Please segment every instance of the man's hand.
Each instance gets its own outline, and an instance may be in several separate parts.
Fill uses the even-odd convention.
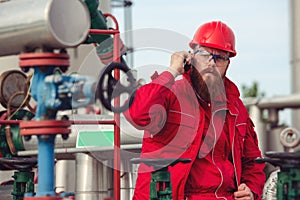
[[[254,196],[249,187],[244,183],[243,183],[238,186],[238,191],[234,192],[234,198],[237,200],[254,200]]]
[[[182,74],[184,73],[184,69],[183,64],[184,66],[184,59],[189,65],[191,61],[191,54],[187,52],[183,51],[179,51],[181,52],[176,52],[172,54],[171,59],[170,66],[169,68],[176,71],[178,74]]]

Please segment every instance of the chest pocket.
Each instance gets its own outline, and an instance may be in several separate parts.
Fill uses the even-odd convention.
[[[243,157],[244,155],[244,143],[246,135],[247,127],[247,123],[245,122],[243,123],[236,124],[236,136],[237,136],[236,138],[238,141],[240,153]]]

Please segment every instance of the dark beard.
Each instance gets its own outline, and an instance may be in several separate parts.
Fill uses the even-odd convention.
[[[210,95],[208,89],[208,88],[201,75],[195,68],[192,68],[190,75],[191,80],[193,87],[196,92],[200,97],[202,99],[207,102],[210,102]]]
[[[195,90],[200,97],[202,99],[207,102],[210,102],[219,96],[219,95],[224,94],[225,91],[222,78],[221,78],[217,72],[211,72],[218,78],[215,80],[207,80],[207,82],[204,81],[201,74],[207,73],[206,70],[202,71],[200,75],[197,69],[193,68],[192,68],[190,76],[192,84]]]

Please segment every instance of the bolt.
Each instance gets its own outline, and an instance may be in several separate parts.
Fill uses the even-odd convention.
[[[69,137],[69,135],[67,134],[63,134],[61,135],[63,140],[67,140]]]
[[[27,141],[31,140],[31,136],[24,136],[24,140]]]
[[[21,70],[26,73],[29,71],[29,67],[22,67]]]

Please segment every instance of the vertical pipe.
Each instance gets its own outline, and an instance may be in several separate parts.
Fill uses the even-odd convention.
[[[112,182],[113,184],[112,178],[113,180],[113,170],[111,167],[111,162],[109,165],[107,160],[98,160],[97,166],[98,170],[98,181],[97,179],[98,185],[98,189],[99,193],[98,198],[99,200],[106,199],[112,199],[113,195],[112,193],[113,187]]]
[[[133,197],[134,187],[133,183],[134,175],[133,166],[129,160],[127,159],[121,159],[121,185],[120,183],[121,187],[121,195],[122,199],[132,199]]]
[[[270,127],[271,129],[276,127],[278,126],[279,118],[279,113],[278,109],[273,108],[269,108],[271,109],[268,109],[268,121],[270,125]]]
[[[42,136],[38,136],[38,151],[39,149],[38,156],[38,191],[36,196],[55,196],[54,187],[54,145],[55,135],[44,135]]]
[[[114,127],[114,200],[120,200],[120,115],[117,113],[114,114],[114,119],[116,123]],[[120,62],[120,43],[119,45],[120,38],[120,34],[118,33],[114,35],[114,39],[113,60],[116,62]],[[120,104],[120,97],[116,97],[114,101],[114,106],[119,108]],[[115,69],[114,73],[115,79],[119,80],[120,78],[120,71]]]
[[[134,65],[133,48],[133,42],[132,19],[132,3],[130,2],[127,6],[125,3],[124,14],[124,20],[125,38],[125,43],[127,47],[128,49],[129,47],[129,52],[126,56],[126,61],[129,67],[133,67]]]
[[[291,78],[292,82],[291,84],[292,90],[292,94],[300,93],[300,78],[299,80],[300,72],[300,36],[299,38],[300,32],[300,1],[298,0],[290,0],[290,8],[291,14],[290,18],[291,28],[291,42],[290,40],[291,48]],[[300,128],[300,111],[298,110],[293,110],[292,113],[292,126],[299,130]]]
[[[99,191],[98,190],[98,181],[97,177],[99,176],[98,171],[97,164],[97,160],[96,160],[89,155],[84,153],[77,153],[76,156],[76,178],[77,176],[76,183],[76,200],[98,200]]]
[[[103,169],[102,174],[103,174],[102,179],[101,181],[103,185],[103,188],[106,192],[106,196],[104,197],[113,197],[113,171],[114,171],[112,167],[111,168],[113,160],[111,159],[109,160],[102,161],[103,165]]]
[[[262,120],[262,113],[259,107],[255,105],[251,105],[250,107],[249,105],[249,115],[255,125],[255,130],[258,136],[259,147],[263,155],[266,151],[266,140],[265,125]]]
[[[120,181],[120,195],[121,195],[123,199],[128,199],[129,194],[127,190],[129,188],[128,183],[128,169],[127,169],[128,167],[126,166],[127,164],[125,159],[122,159],[120,163],[120,172],[121,176]]]
[[[58,160],[55,165],[55,185],[56,191],[57,193],[64,192],[70,192],[75,191],[75,167],[75,160]]]

